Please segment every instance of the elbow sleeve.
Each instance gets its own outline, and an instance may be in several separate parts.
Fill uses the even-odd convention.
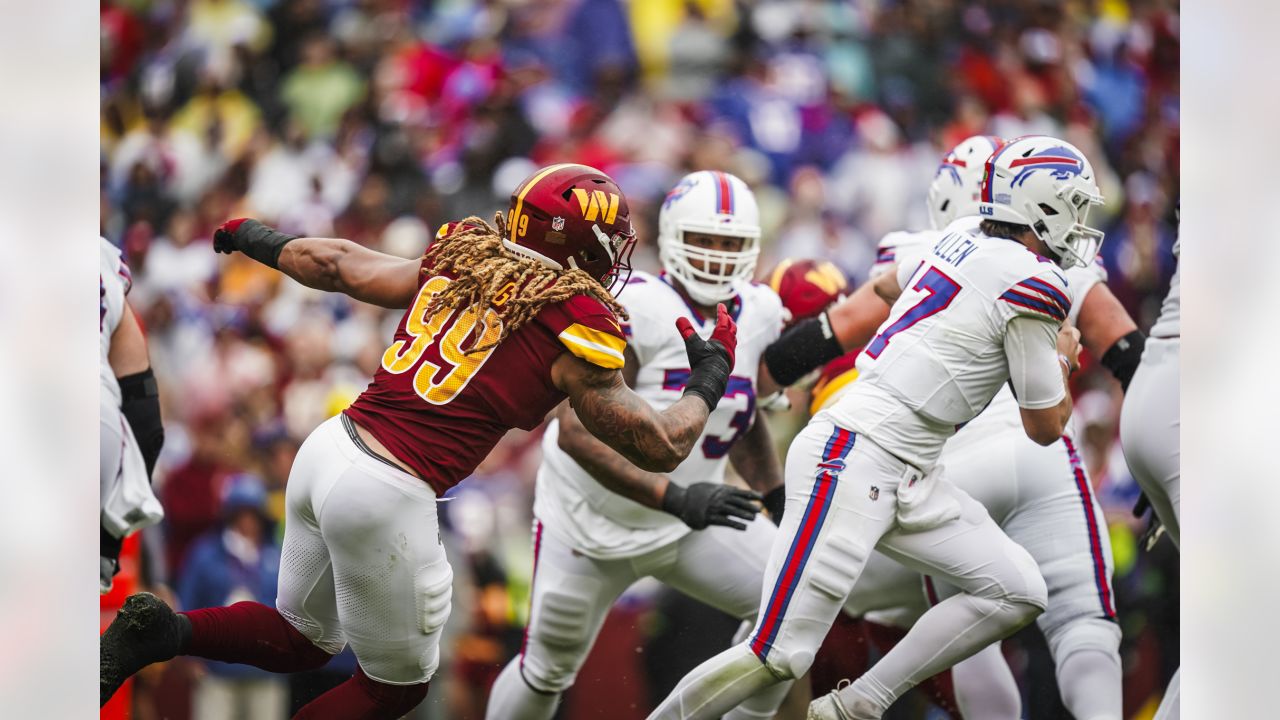
[[[148,477],[150,478],[164,442],[164,434],[160,410],[158,388],[152,369],[149,368],[143,372],[118,378],[122,396],[121,410],[130,426],[144,461]]]
[[[1012,389],[1020,407],[1032,410],[1051,408],[1059,404],[1065,396],[1066,391],[1058,358],[1056,326],[1048,322],[1025,316],[1019,316],[1009,320],[1004,342]]]
[[[1134,330],[1116,341],[1103,355],[1100,359],[1100,364],[1109,370],[1120,383],[1123,390],[1127,391],[1128,386],[1140,363],[1145,345],[1146,336],[1140,330]]]
[[[765,365],[775,381],[784,386],[790,386],[810,372],[843,355],[844,351],[830,326],[826,313],[822,313],[818,317],[800,322],[791,328],[765,350],[764,357]]]

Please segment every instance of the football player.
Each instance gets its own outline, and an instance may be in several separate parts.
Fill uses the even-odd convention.
[[[151,488],[150,478],[164,440],[157,384],[150,364],[145,337],[138,321],[126,299],[132,285],[131,276],[117,248],[104,238],[100,238],[100,592],[105,595],[111,588],[123,540],[130,533],[158,522],[163,518],[163,511]]]
[[[100,699],[105,702],[124,679],[145,665],[181,654],[248,664],[279,673],[317,669],[350,642],[360,664],[355,676],[306,705],[294,718],[398,718],[422,702],[439,661],[439,636],[450,611],[452,573],[439,538],[435,499],[469,475],[508,429],[532,429],[567,396],[587,431],[642,469],[669,473],[695,448],[708,417],[724,394],[734,362],[735,324],[722,306],[704,341],[686,319],[677,320],[691,369],[681,396],[660,412],[628,388],[621,373],[626,342],[617,318],[626,316],[607,288],[625,279],[634,238],[625,197],[611,178],[590,167],[564,163],[540,169],[515,188],[508,211],[491,225],[476,217],[444,226],[421,260],[383,255],[346,240],[291,237],[251,219],[230,220],[215,232],[215,250],[244,253],[312,288],[344,293],[358,300],[406,312],[371,384],[348,409],[313,430],[298,453],[287,485],[285,534],[276,608],[250,602],[177,614],[152,595],[133,595],[101,640]]]
[[[1180,495],[1180,262],[1144,350],[1122,409],[1120,430],[1122,447],[1127,464],[1175,546],[1180,547],[1179,501]],[[1180,713],[1180,669],[1174,675],[1155,716],[1156,720],[1176,720]],[[1173,249],[1175,256],[1180,256],[1180,237]]]
[[[909,688],[1030,622],[1045,609],[1048,591],[1030,555],[1000,531],[983,507],[949,482],[937,462],[945,442],[984,408],[1007,381],[1016,393],[1023,433],[1042,446],[1059,441],[1072,410],[1066,379],[1078,366],[1078,331],[1063,325],[1071,305],[1060,268],[1093,262],[1103,235],[1085,224],[1090,206],[1102,203],[1088,160],[1067,142],[1034,135],[1010,143],[986,162],[979,229],[947,231],[926,253],[905,259],[870,285],[892,309],[858,359],[859,378],[833,406],[817,414],[793,442],[786,463],[788,509],[770,560],[760,619],[748,640],[692,670],[651,718],[708,718],[758,689],[804,673],[874,548],[917,570],[949,581],[962,591],[928,610],[900,643],[854,683],[811,703],[810,718],[875,720]],[[781,364],[768,363],[776,380],[802,368],[795,359],[821,351],[824,341],[844,352],[828,324],[798,324],[782,341]],[[873,312],[863,310],[861,320],[874,325]]]
[[[1009,536],[1029,550],[1042,570],[1049,589],[1049,608],[1038,620],[1056,664],[1060,692],[1067,708],[1078,718],[1120,718],[1122,710],[1119,640],[1111,583],[1111,548],[1105,524],[1071,434],[1047,448],[1028,441],[1014,420],[1015,399],[1006,389],[997,394],[991,405],[947,443],[941,458],[950,480],[984,505]],[[1083,343],[1126,388],[1136,369],[1145,338],[1105,284],[1105,269],[1096,261],[1065,270],[1071,304],[1068,320],[1080,328]],[[1020,695],[997,646],[992,646],[955,667],[957,700],[968,717],[1020,717]],[[855,587],[845,611],[858,615],[877,610],[907,628],[928,607],[922,602],[894,608],[886,598],[918,597],[919,577],[880,556],[874,556],[864,579]],[[959,196],[949,203],[930,202],[935,225],[950,220],[938,211],[958,207],[961,219],[949,227],[976,227],[983,172],[972,169],[982,162],[954,165],[957,154],[972,157],[965,146],[988,145],[987,137],[968,139],[945,159],[930,191],[931,201],[946,194],[938,189],[958,187]],[[892,266],[892,255],[911,257],[927,252],[936,234],[893,233],[883,240],[873,278]],[[840,332],[850,308],[838,306],[830,314],[830,321]],[[962,184],[948,181],[955,167]],[[875,298],[864,301],[874,313]],[[944,598],[949,590],[939,585]]]
[[[550,720],[560,696],[573,682],[613,602],[634,581],[649,575],[738,618],[754,617],[775,527],[757,514],[756,500],[767,496],[774,512],[780,515],[784,496],[781,469],[764,417],[756,413],[758,367],[765,347],[777,339],[783,324],[781,300],[766,286],[752,283],[761,232],[754,195],[742,180],[725,172],[699,171],[684,177],[665,198],[659,214],[658,241],[664,274],[635,273],[619,299],[631,318],[622,328],[627,338],[623,375],[629,385],[656,408],[665,408],[679,398],[690,370],[679,340],[666,329],[674,317],[684,317],[706,331],[716,303],[726,303],[738,326],[736,361],[725,395],[707,423],[696,449],[674,470],[664,475],[647,473],[590,435],[571,411],[561,412],[545,434],[535,502],[535,555],[530,617],[521,653],[508,664],[493,687],[487,713],[489,720]],[[725,717],[772,717],[781,695],[775,692],[746,703],[740,714]],[[728,461],[759,493],[747,493],[723,484]]]

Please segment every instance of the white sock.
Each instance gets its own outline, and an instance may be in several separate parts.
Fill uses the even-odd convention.
[[[984,648],[977,653],[953,666],[952,675],[957,703],[963,717],[985,720],[1021,720],[1021,696],[1015,680],[1002,654],[1000,643],[996,642]],[[1078,720],[1087,720],[1082,716],[1076,715]]]
[[[537,692],[527,684],[521,675],[519,655],[511,660],[499,675],[492,688],[486,713],[486,720],[551,720],[555,713],[556,706],[560,698],[560,694],[550,694]]]
[[[748,698],[737,707],[724,714],[724,720],[748,720],[763,719],[767,720],[773,718],[794,684],[794,681],[784,681],[763,690]]]
[[[1032,605],[1007,600],[998,600],[958,593],[928,610],[916,623],[904,638],[867,673],[846,690],[856,689],[860,694],[877,702],[882,712],[910,688],[1012,633],[1032,620],[1040,611]]]
[[[1123,710],[1122,671],[1118,655],[1098,650],[1078,650],[1067,657],[1057,669],[1057,678],[1064,705],[1076,720],[1123,720]]]

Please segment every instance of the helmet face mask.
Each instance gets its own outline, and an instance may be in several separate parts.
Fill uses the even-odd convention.
[[[736,284],[753,279],[759,252],[760,229],[754,196],[744,182],[729,173],[702,171],[687,175],[667,196],[659,215],[659,255],[664,268],[695,302],[706,305],[729,301],[734,295]],[[715,248],[717,238],[735,238],[741,241],[737,250]]]
[[[1058,264],[1064,268],[1088,265],[1096,258],[1105,234],[1087,224],[1090,208],[1104,202],[1095,182],[1092,168],[1084,154],[1065,141],[1045,136],[1028,136],[1011,141],[988,159],[981,188],[980,214],[984,218],[1026,226],[1057,256]]]

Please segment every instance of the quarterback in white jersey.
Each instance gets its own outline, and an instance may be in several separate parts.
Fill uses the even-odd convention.
[[[1102,235],[1083,224],[1089,206],[1101,202],[1089,163],[1079,151],[1051,137],[1022,138],[1004,148],[1015,152],[1002,163],[998,153],[986,167],[982,210],[992,221],[976,232],[946,232],[923,261],[882,276],[872,287],[893,308],[858,360],[859,379],[839,403],[815,416],[792,444],[786,463],[788,507],[770,561],[760,618],[749,640],[692,670],[651,718],[710,718],[756,689],[805,673],[874,547],[918,570],[949,580],[963,591],[926,612],[898,646],[851,686],[813,701],[810,718],[876,719],[907,689],[1031,621],[1045,608],[1047,591],[1030,555],[1003,534],[980,505],[946,481],[936,461],[947,439],[982,410],[1006,381],[1014,385],[1025,433],[1045,446],[1059,440],[1071,411],[1065,378],[1076,366],[1077,332],[1061,326],[1069,310],[1065,279],[1050,257],[1064,267],[1092,260]],[[800,323],[768,352],[770,374],[784,384],[814,366],[803,361],[831,344],[844,351],[829,322]]]
[[[662,410],[679,398],[690,371],[682,340],[667,330],[675,317],[687,317],[703,335],[711,330],[715,303],[730,307],[738,326],[736,360],[724,396],[708,420],[696,450],[665,477],[641,471],[588,435],[571,412],[558,414],[546,431],[535,496],[535,555],[530,617],[521,653],[503,670],[491,693],[487,717],[496,720],[551,719],[560,694],[572,684],[613,602],[634,581],[650,575],[739,619],[754,616],[776,527],[756,513],[762,496],[782,502],[781,469],[763,418],[756,415],[757,375],[764,349],[778,338],[783,324],[782,302],[769,287],[752,283],[760,231],[755,201],[745,183],[728,173],[703,171],[685,177],[668,196],[661,210],[659,240],[665,274],[635,273],[618,299],[627,311],[624,376],[638,395]],[[749,699],[726,717],[772,717],[786,688]],[[729,461],[761,494],[749,493],[723,484]]]
[[[164,438],[160,426],[158,400],[142,331],[126,300],[133,281],[118,249],[104,238],[100,238],[100,557],[100,593],[110,591],[122,540],[130,533],[161,521],[163,511],[150,486],[150,472]]]
[[[1031,441],[1022,430],[1016,400],[1008,387],[1002,388],[984,411],[947,442],[940,458],[948,480],[982,504],[1001,528],[1034,557],[1048,585],[1048,609],[1036,620],[1045,635],[1056,666],[1062,700],[1074,717],[1087,719],[1120,718],[1122,714],[1120,639],[1111,580],[1113,566],[1109,534],[1070,427],[1059,442],[1045,447]],[[1116,343],[1142,342],[1135,324],[1105,286],[1106,272],[1098,259],[1086,266],[1074,266],[1063,271],[1071,306],[1067,322],[1082,329],[1082,344],[1098,357],[1105,357]],[[846,613],[895,619],[891,624],[909,627],[928,607],[921,592],[921,577],[877,552],[846,604]],[[1020,718],[1020,694],[996,643],[954,667],[956,700],[966,717]],[[913,264],[932,249],[927,239],[917,234],[898,233],[885,239],[893,242],[892,253],[906,264]],[[957,220],[949,229],[977,229],[977,216]],[[903,608],[884,600],[909,596],[916,601]],[[935,593],[947,598],[954,590],[938,582]],[[847,384],[824,402],[829,407],[849,388]],[[878,262],[871,274],[874,279],[892,265]],[[1122,369],[1117,377],[1128,380]]]

